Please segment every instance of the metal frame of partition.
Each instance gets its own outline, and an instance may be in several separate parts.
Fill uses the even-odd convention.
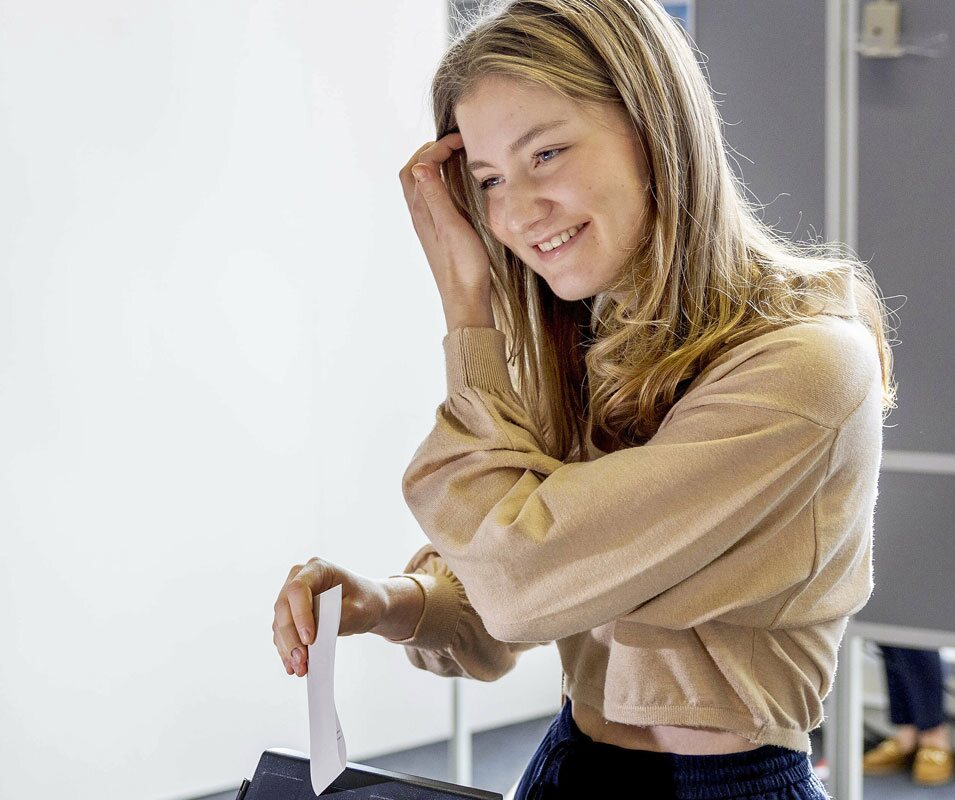
[[[453,677],[451,681],[451,704],[452,710],[451,733],[449,741],[449,772],[451,781],[468,785],[472,784],[472,747],[471,730],[467,724],[462,701],[461,678]]]

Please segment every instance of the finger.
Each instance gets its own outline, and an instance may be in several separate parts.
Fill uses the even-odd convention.
[[[284,630],[290,627],[294,630],[294,622],[288,596],[288,591],[292,578],[283,587],[274,605],[274,611],[273,630]],[[299,638],[296,632],[296,640]]]
[[[288,624],[281,626],[276,629],[275,634],[282,657],[286,659],[290,659],[292,651],[296,648],[302,647],[303,643],[301,642],[300,635],[294,624],[290,621]]]
[[[307,670],[308,656],[308,649],[297,641],[297,634],[293,626],[288,634],[295,639],[293,647],[288,647],[282,633],[278,631],[274,634],[273,639],[282,659],[284,665],[288,674],[303,674]]]
[[[413,226],[426,254],[430,256],[437,244],[438,236],[434,219],[427,200],[423,194],[416,186],[410,210]]]
[[[298,632],[293,623],[281,627],[273,624],[273,641],[280,657],[290,675],[293,670],[294,666],[292,658],[292,653],[297,649],[302,649],[304,645],[300,642]]]
[[[287,622],[282,629],[287,638],[293,636],[301,644],[309,644],[312,639],[312,629],[315,625],[313,607],[313,591],[311,586],[299,578],[294,578],[288,585],[287,594],[290,608],[291,626]]]
[[[414,196],[415,184],[412,168],[417,164],[421,163],[432,168],[437,175],[440,164],[447,160],[454,151],[463,147],[463,139],[459,132],[453,132],[435,142],[429,142],[417,151],[402,169],[399,174],[407,204],[410,210]]]
[[[300,573],[304,567],[298,565],[293,568],[274,605],[274,617],[272,625],[274,640],[280,652],[280,656],[286,661],[289,657],[292,649],[302,644],[299,633],[294,621],[287,594],[290,581]]]
[[[414,180],[411,174],[410,170],[418,161],[422,153],[436,143],[430,140],[424,144],[415,151],[398,173],[399,180],[402,186],[404,196],[406,201],[406,205],[410,208],[413,197],[414,189]]]
[[[283,635],[283,631],[276,631],[273,636],[273,640],[288,674],[303,674],[307,670],[308,656],[308,648],[297,641],[298,635],[293,626]],[[290,635],[294,641],[293,646],[289,647],[285,639]]]
[[[399,172],[399,178],[410,170],[410,167],[417,163],[420,155],[422,153],[435,144],[436,142],[432,140],[429,140],[416,149],[416,150],[411,156]]]
[[[290,657],[283,652],[284,648],[284,643],[277,633],[273,633],[273,642],[279,655],[287,674],[291,675],[294,671],[292,667]]]
[[[290,660],[292,668],[295,674],[301,677],[307,673],[308,667],[308,657],[306,648],[300,646],[294,649]]]
[[[277,611],[279,607],[284,601],[285,597],[286,589],[288,582],[300,572],[304,567],[304,565],[294,565],[290,570],[284,583],[276,599],[274,607]]]
[[[464,220],[456,209],[446,186],[433,167],[418,164],[413,167],[413,175],[417,181],[417,193],[424,201],[430,214],[430,219],[436,237],[440,237],[442,230],[451,231],[458,227]],[[424,217],[419,210],[419,217]]]
[[[286,592],[293,621],[303,644],[310,644],[314,637],[316,622],[314,611],[314,596],[329,588],[332,583],[333,571],[320,559],[311,559],[299,574],[288,582]]]
[[[410,199],[415,187],[415,180],[412,171],[414,166],[421,164],[431,168],[436,175],[440,175],[440,167],[450,156],[454,151],[463,147],[463,140],[459,133],[451,133],[436,142],[431,143],[426,147],[420,149],[409,161],[400,173],[407,203]]]
[[[435,142],[431,142],[427,147],[420,149],[417,155],[417,159],[410,162],[411,167],[418,162],[437,168],[444,162],[457,150],[464,147],[463,138],[459,132],[451,132]]]
[[[297,575],[304,567],[304,565],[294,565],[290,570],[284,584],[277,597],[273,607],[275,612],[275,617],[276,621],[283,624],[291,618],[286,593],[287,587],[290,580]]]
[[[406,200],[415,230],[429,259],[436,245],[438,235],[434,217],[427,199],[422,192],[413,172],[422,163],[440,183],[439,167],[455,150],[463,147],[463,139],[459,132],[452,132],[435,142],[427,143],[415,153],[399,174]],[[454,207],[448,194],[450,208],[453,212]]]

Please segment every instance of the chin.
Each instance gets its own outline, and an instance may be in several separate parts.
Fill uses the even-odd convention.
[[[539,271],[522,259],[521,263],[545,282],[553,294],[562,300],[569,302],[593,298],[602,290],[592,285],[582,276],[571,268],[566,275],[559,271],[555,273],[547,273]]]
[[[582,285],[571,281],[557,281],[556,285],[550,281],[547,281],[548,285],[556,296],[565,301],[570,302],[594,298],[599,290],[586,284]]]

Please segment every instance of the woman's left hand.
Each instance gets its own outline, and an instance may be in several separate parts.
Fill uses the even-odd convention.
[[[491,291],[490,260],[487,251],[479,235],[456,209],[440,173],[440,165],[450,157],[453,151],[463,147],[463,139],[460,133],[453,131],[436,142],[428,142],[418,149],[398,174],[415,230],[422,245],[446,309],[452,304],[473,302],[477,298],[487,298]],[[417,180],[411,169],[416,172],[423,171],[422,179]]]

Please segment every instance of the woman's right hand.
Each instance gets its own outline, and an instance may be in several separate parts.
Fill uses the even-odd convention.
[[[357,574],[319,558],[312,558],[305,564],[292,567],[274,605],[273,640],[288,674],[305,675],[307,671],[308,645],[314,641],[316,622],[313,609],[313,597],[338,584],[342,584],[342,607],[338,636],[369,632],[381,623],[388,608],[388,596],[383,583]]]

